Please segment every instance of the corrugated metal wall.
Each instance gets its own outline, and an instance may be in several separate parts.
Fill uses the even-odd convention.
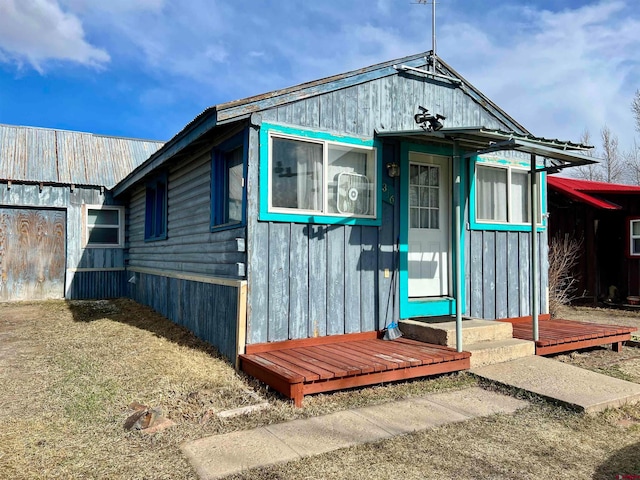
[[[0,183],[0,206],[13,207],[54,208],[66,212],[66,263],[65,298],[110,298],[125,295],[121,280],[124,268],[124,250],[120,248],[100,248],[84,249],[82,243],[82,232],[83,224],[82,214],[83,204],[115,204],[108,193],[102,194],[98,188],[78,187],[72,191],[68,186],[59,186],[43,185],[42,190],[39,185],[14,183],[9,187],[7,183]],[[80,272],[76,269],[86,269],[92,272]]]
[[[111,188],[161,147],[163,143],[159,142],[98,135],[87,133],[31,127],[0,125],[0,179],[16,181],[42,182],[83,185],[97,185]]]

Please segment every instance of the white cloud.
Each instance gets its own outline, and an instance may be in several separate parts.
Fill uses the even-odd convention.
[[[639,63],[631,61],[640,49],[640,19],[634,16],[625,3],[604,1],[579,8],[555,12],[526,8],[510,7],[510,11],[492,12],[502,20],[491,28],[478,28],[468,23],[450,23],[442,30],[441,45],[445,44],[446,59],[475,85],[533,133],[538,135],[577,140],[585,128],[590,130],[593,138],[597,138],[602,127],[606,124],[619,136],[624,147],[631,142],[634,134],[629,107],[633,91],[638,87],[629,79],[638,79],[640,72]],[[509,31],[509,41],[498,35],[492,35],[493,29]],[[518,29],[518,18],[527,20],[528,28]],[[465,45],[474,45],[471,51],[465,49]]]
[[[85,40],[85,35],[82,24],[76,16],[62,11],[59,4],[54,0],[0,0],[0,52],[5,55],[0,56],[1,61],[13,61],[20,65],[26,62],[42,73],[46,62],[53,60],[62,61],[69,61],[95,67],[101,66],[110,61],[110,55],[104,50],[93,46]]]

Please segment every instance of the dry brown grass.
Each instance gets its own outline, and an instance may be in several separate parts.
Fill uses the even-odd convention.
[[[580,479],[613,480],[619,474],[640,474],[640,428],[636,422],[640,420],[640,406],[612,411],[596,416],[585,416],[540,402],[531,407],[511,415],[497,415],[473,420],[460,424],[453,424],[372,444],[354,447],[274,467],[252,470],[240,475],[230,476],[229,480],[315,479],[324,478],[352,480],[385,479],[492,479]]]
[[[90,302],[49,302],[0,304],[0,478],[138,478],[169,479],[194,478],[195,474],[179,450],[179,445],[187,440],[360,406],[454,388],[461,388],[477,383],[470,375],[463,374],[307,397],[304,408],[298,409],[257,382],[239,374],[208,345],[151,310],[128,300]],[[152,435],[124,431],[123,424],[129,413],[128,406],[133,400],[159,409],[177,425],[169,429]],[[248,391],[255,391],[271,405],[268,410],[232,419],[218,419],[216,412],[258,402]]]

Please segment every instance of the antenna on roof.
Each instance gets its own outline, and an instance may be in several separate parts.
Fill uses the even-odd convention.
[[[413,4],[432,5],[432,45],[431,66],[431,72],[436,74],[436,65],[437,61],[436,48],[436,0],[416,0]]]

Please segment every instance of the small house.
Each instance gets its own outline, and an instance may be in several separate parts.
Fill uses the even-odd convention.
[[[591,302],[606,301],[614,303],[626,303],[627,296],[640,296],[640,187],[582,180],[555,176],[549,176],[548,181],[550,218],[549,223],[549,239],[567,236],[581,243],[582,248],[572,276],[576,283],[575,296]]]
[[[206,109],[110,190],[115,200],[126,206],[126,260],[128,296],[194,331],[233,361],[251,345],[381,330],[400,319],[469,316],[488,319],[534,316],[547,311],[547,171],[586,161],[583,145],[536,137],[443,61],[426,52]]]

